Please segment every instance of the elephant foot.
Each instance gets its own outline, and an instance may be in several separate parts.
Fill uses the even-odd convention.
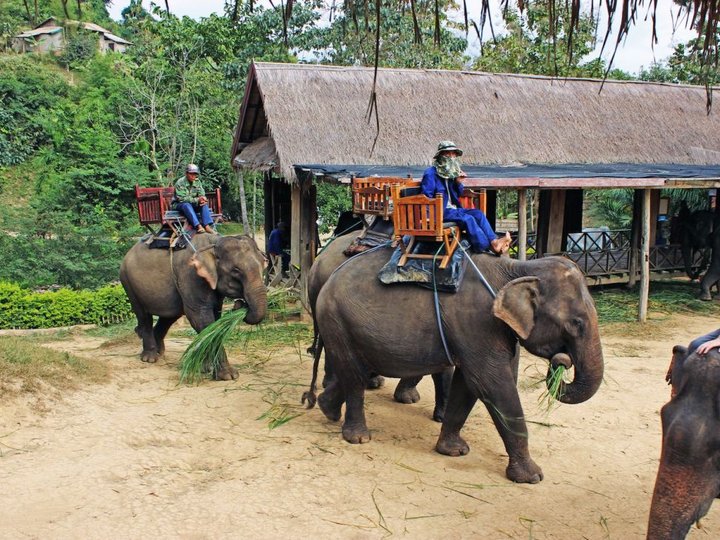
[[[541,468],[529,457],[523,460],[511,459],[506,470],[506,474],[507,478],[516,483],[528,483],[535,484],[540,482],[544,477]]]
[[[327,395],[327,392],[323,392],[318,397],[317,403],[328,420],[335,422],[339,421],[341,417],[341,411],[342,401],[333,400],[331,396]]]
[[[379,389],[383,386],[385,381],[384,377],[379,375],[375,375],[368,380],[366,387],[369,390]]]
[[[468,454],[471,449],[464,439],[458,434],[443,437],[441,432],[441,437],[439,438],[435,448],[438,453],[453,457],[462,456]]]
[[[223,381],[235,380],[238,378],[239,374],[238,370],[230,365],[228,364],[224,366],[220,366],[214,374],[214,380],[225,380]]]
[[[420,395],[415,387],[407,388],[401,388],[402,381],[396,389],[394,393],[394,398],[396,402],[407,404],[417,403],[420,399]]]
[[[357,425],[353,426],[343,425],[342,432],[343,438],[348,442],[352,444],[361,444],[370,442],[371,438],[370,432],[365,425]]]
[[[440,423],[444,420],[445,407],[436,406],[433,412],[433,416],[432,419],[437,422]]]
[[[699,299],[703,301],[711,301],[712,299],[712,297],[709,291],[708,292],[702,291],[698,297],[698,299]]]
[[[143,350],[141,354],[141,361],[149,363],[156,363],[161,356],[157,350],[148,350],[150,351]]]

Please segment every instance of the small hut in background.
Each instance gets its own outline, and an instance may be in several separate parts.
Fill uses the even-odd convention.
[[[95,33],[98,37],[98,50],[102,53],[110,51],[123,53],[133,43],[113,34],[108,30],[94,23],[68,20],[60,24],[53,16],[42,22],[32,29],[20,33],[12,37],[12,47],[16,52],[25,53],[48,53],[60,51],[66,46],[67,39],[65,29],[67,27],[79,28],[85,31]]]
[[[488,189],[488,218],[493,222],[496,189],[517,189],[519,194],[519,254],[525,256],[526,194],[528,188],[541,190],[536,246],[540,254],[562,251],[568,234],[582,230],[583,189],[624,187],[636,189],[638,271],[649,280],[649,246],[654,243],[653,218],[659,203],[659,189],[666,187],[720,187],[720,120],[717,113],[707,114],[704,87],[628,81],[606,81],[436,70],[380,69],[377,78],[378,123],[366,116],[374,77],[373,68],[291,64],[253,63],[250,70],[232,147],[232,162],[239,174],[248,169],[265,171],[266,231],[281,219],[291,223],[291,261],[303,271],[311,266],[315,252],[316,181],[349,182],[352,176],[420,176],[431,160],[439,140],[453,139],[463,150],[463,167],[469,177],[465,184]]]

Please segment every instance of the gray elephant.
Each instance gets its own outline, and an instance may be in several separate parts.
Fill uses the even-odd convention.
[[[661,409],[662,431],[662,451],[650,510],[647,540],[676,540],[685,538],[692,524],[707,514],[714,499],[720,497],[720,353],[716,348],[705,356],[695,353],[688,354],[687,347],[677,346],[673,349],[673,359],[668,376],[673,388],[673,398]]]
[[[197,253],[189,246],[182,250],[150,249],[145,242],[136,243],[124,257],[120,271],[120,278],[138,321],[136,332],[143,342],[142,361],[155,362],[165,352],[164,339],[171,325],[184,314],[198,333],[220,317],[223,299],[228,296],[247,305],[248,311],[244,321],[249,324],[257,324],[263,320],[267,311],[267,295],[263,280],[263,271],[267,261],[253,239],[247,236],[223,236],[208,234],[195,236],[192,240]],[[219,380],[237,379],[237,370],[231,367],[224,353],[213,377]],[[153,315],[159,316],[153,329]]]
[[[323,348],[323,342],[319,334],[315,316],[317,299],[321,289],[335,270],[349,259],[343,252],[351,245],[362,231],[354,231],[337,237],[318,255],[308,275],[308,298],[313,320],[314,333],[313,344],[307,351],[315,356],[315,370],[317,370],[317,363]],[[435,389],[435,406],[433,412],[433,420],[438,422],[442,421],[449,393],[452,374],[452,368],[432,375]],[[417,387],[423,376],[400,379],[394,393],[394,398],[397,402],[409,404],[419,402],[420,396]],[[381,375],[374,375],[368,378],[367,388],[372,389],[379,388],[385,382]],[[333,375],[330,366],[326,365],[323,387],[328,385]],[[389,227],[388,234],[392,233],[392,223],[386,223]],[[313,399],[310,406],[314,405]]]
[[[365,443],[371,438],[364,415],[364,387],[369,373],[374,372],[393,377],[413,377],[442,371],[452,364],[456,365],[449,400],[436,449],[440,453],[454,456],[466,454],[470,449],[459,433],[478,398],[485,404],[505,445],[509,458],[506,474],[512,481],[535,483],[543,479],[542,471],[529,456],[527,429],[516,385],[517,363],[516,349],[517,341],[531,353],[549,360],[552,365],[574,366],[574,381],[562,385],[558,399],[565,403],[580,403],[593,396],[601,384],[604,366],[595,307],[581,272],[572,262],[556,256],[525,262],[483,254],[470,256],[497,296],[493,297],[476,272],[469,267],[457,294],[440,293],[437,309],[443,324],[440,334],[432,292],[403,284],[383,286],[375,276],[391,255],[391,249],[384,249],[352,259],[336,271],[321,290],[316,306],[318,326],[325,342],[326,360],[334,368],[337,378],[319,397],[318,402],[324,414],[332,421],[340,420],[343,402],[346,406],[342,435],[350,443]]]

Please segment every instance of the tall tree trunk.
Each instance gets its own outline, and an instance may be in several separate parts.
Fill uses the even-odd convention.
[[[169,15],[170,12],[169,5],[169,0],[165,0],[166,11]]]
[[[239,10],[239,5],[241,0],[235,0],[231,19],[233,23],[237,22],[238,18]]]
[[[67,4],[68,0],[61,0],[62,2],[63,11],[65,16],[65,18],[69,20],[71,18],[69,14]]]
[[[81,0],[77,0],[78,18],[81,19],[82,19],[82,15]]]
[[[34,5],[35,19],[36,21],[39,20],[39,12],[38,1],[36,0],[34,0]]]
[[[30,9],[27,0],[23,0],[24,5],[26,10],[28,22],[32,25],[34,26],[34,18],[30,11]]]

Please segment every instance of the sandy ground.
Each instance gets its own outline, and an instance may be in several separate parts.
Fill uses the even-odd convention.
[[[139,342],[127,341],[108,346],[100,339],[77,335],[49,346],[111,364],[113,374],[107,384],[92,386],[51,403],[44,414],[22,402],[0,403],[0,538],[307,538],[414,538],[643,539],[660,450],[660,408],[670,396],[664,378],[672,345],[715,328],[717,321],[707,317],[675,317],[621,334],[618,328],[604,327],[605,381],[597,395],[584,404],[560,406],[548,413],[538,404],[541,390],[528,384],[545,370],[545,361],[523,355],[520,390],[529,424],[531,453],[546,475],[539,485],[515,485],[503,476],[507,460],[501,441],[484,408],[476,406],[463,432],[472,449],[466,457],[450,458],[433,452],[440,425],[431,421],[432,387],[428,377],[421,384],[421,403],[405,406],[392,401],[395,379],[379,390],[367,393],[368,423],[374,438],[368,445],[349,445],[342,440],[338,424],[326,421],[319,409],[306,411],[297,404],[311,377],[311,358],[292,348],[270,356],[262,368],[242,368],[239,380],[230,383],[205,382],[198,386],[177,386],[177,360],[190,340],[176,331],[171,336],[165,361],[151,366],[138,360]],[[720,504],[715,503],[700,530],[692,528],[689,538],[720,538]],[[285,408],[301,415],[279,427],[269,430],[267,417]],[[235,352],[231,361],[242,366],[242,353]]]

